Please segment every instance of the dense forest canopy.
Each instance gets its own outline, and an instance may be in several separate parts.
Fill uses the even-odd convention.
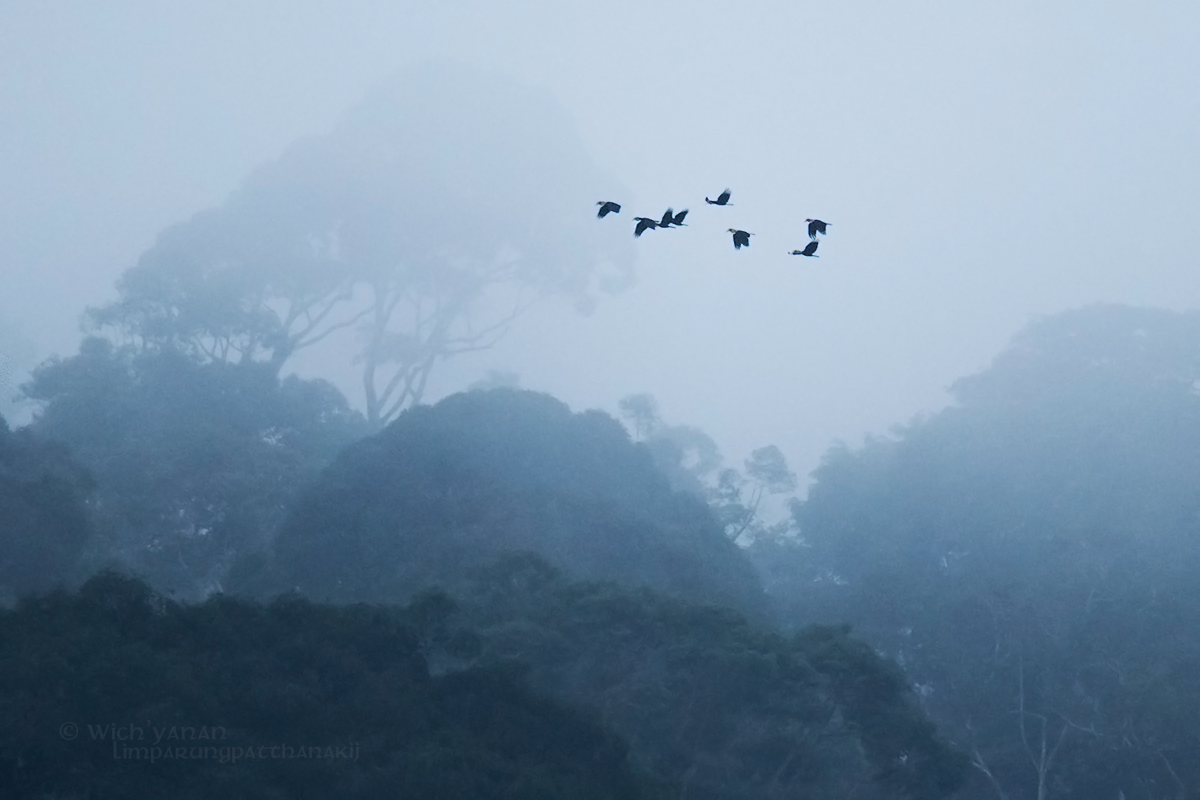
[[[145,708],[221,708],[248,730],[292,730],[256,696],[222,693],[235,665],[213,672],[196,660],[201,640],[235,661],[273,664],[256,687],[266,698],[311,678],[311,700],[335,716],[356,705],[390,707],[369,693],[389,685],[433,727],[376,732],[386,756],[369,779],[350,767],[290,791],[408,781],[432,796],[537,796],[845,797],[1092,798],[1114,788],[1127,798],[1186,797],[1199,782],[1200,647],[1185,634],[1200,624],[1200,547],[1200,314],[1099,305],[1036,320],[984,371],[953,384],[954,405],[857,447],[833,447],[789,520],[768,525],[759,512],[765,499],[789,496],[798,483],[777,447],[757,448],[739,470],[724,467],[714,440],[696,428],[665,424],[649,394],[621,401],[629,429],[602,411],[575,413],[551,396],[504,387],[457,393],[430,407],[410,393],[391,423],[357,413],[330,383],[281,376],[278,305],[229,321],[221,298],[171,312],[124,343],[90,336],[74,356],[43,361],[22,393],[38,407],[31,424],[15,431],[0,425],[0,584],[6,599],[79,581],[107,565],[143,576],[148,584],[105,574],[74,595],[29,596],[6,616],[4,701],[30,721],[79,707],[140,714]],[[71,788],[49,776],[71,771],[78,786],[120,785],[132,775],[45,740],[0,751],[19,797]],[[162,792],[289,786],[296,776],[225,768],[166,780]],[[345,653],[296,636],[297,621],[346,630]],[[123,692],[113,676],[176,670],[142,697]],[[52,648],[80,638],[74,655],[42,676],[35,668]],[[228,622],[247,623],[258,648],[243,652]],[[506,713],[523,721],[515,728],[488,727]],[[162,300],[173,279],[142,287]],[[479,778],[468,788],[446,758]],[[442,754],[413,744],[433,734]],[[3,741],[41,735],[14,727]],[[86,699],[71,686],[106,687]]]
[[[974,758],[979,782],[971,796],[1092,798],[1122,791],[1127,798],[1191,796],[1200,779],[1195,753],[1200,743],[1200,649],[1193,634],[1200,619],[1200,543],[1200,314],[1095,305],[1038,320],[1021,332],[988,370],[955,383],[956,405],[854,449],[834,448],[816,474],[807,501],[794,506],[801,543],[767,543],[756,553],[769,587],[793,622],[844,620],[903,664],[935,717]]]
[[[511,667],[481,665],[438,676],[430,674],[421,645],[444,603],[424,602],[404,608],[322,607],[293,596],[262,606],[222,597],[188,607],[157,596],[140,582],[109,574],[91,579],[75,596],[57,592],[0,612],[0,694],[7,710],[0,718],[0,793],[11,798],[86,796],[124,798],[362,798],[397,795],[452,800],[571,797],[592,799],[665,798],[664,785],[630,765],[626,743],[587,711],[570,707],[530,688]]]
[[[0,800],[1200,800],[1200,227],[1199,3],[578,3],[80,2],[0,5]]]
[[[945,797],[962,783],[966,758],[942,739],[920,709],[903,674],[841,628],[813,629],[792,637],[773,632],[761,584],[718,513],[732,504],[674,487],[660,468],[670,451],[633,441],[619,422],[600,412],[575,413],[549,396],[507,389],[470,392],[408,411],[376,435],[333,388],[318,381],[279,380],[267,364],[201,362],[180,352],[143,350],[92,338],[72,357],[45,362],[26,391],[43,406],[33,426],[7,437],[41,447],[31,453],[77,482],[52,484],[75,493],[74,562],[57,564],[59,579],[112,562],[149,575],[162,590],[110,574],[89,581],[78,594],[31,597],[0,617],[5,700],[16,712],[0,755],[14,796],[103,789],[118,796],[278,791],[298,798],[331,791],[366,797],[375,786],[406,787],[427,796],[688,796],[699,798],[844,797]],[[338,735],[373,753],[367,764],[196,763],[145,779],[141,767],[45,733],[59,717],[82,715],[103,720],[147,716],[166,729],[213,717],[245,741]],[[214,575],[234,590],[261,598],[291,587],[334,600],[412,601],[412,606],[316,606],[294,594],[263,605],[212,591]],[[766,447],[747,463],[748,474],[765,488],[791,478],[776,451]],[[30,517],[42,534],[60,496],[39,495]],[[51,438],[68,442],[84,466],[76,466]],[[458,597],[421,593],[441,584]]]
[[[632,443],[621,423],[598,411],[573,414],[564,404],[544,394],[506,389],[456,394],[435,405],[408,410],[385,430],[348,448],[298,503],[275,541],[272,579],[281,587],[295,587],[310,596],[345,601],[402,600],[430,585],[457,581],[507,551],[532,550],[575,576],[648,586],[697,601],[728,605],[758,617],[766,614],[765,596],[751,566],[701,500],[671,488],[645,447]]]
[[[87,794],[118,797],[326,797],[371,798],[398,791],[431,798],[662,798],[686,796],[704,800],[805,796],[816,800],[948,797],[962,781],[966,757],[946,745],[919,711],[899,670],[838,628],[823,628],[789,638],[755,627],[733,612],[693,606],[608,584],[571,584],[536,558],[515,557],[498,564],[469,589],[461,606],[442,593],[426,593],[407,606],[318,605],[291,594],[263,606],[218,595],[199,605],[178,605],[139,582],[108,573],[92,579],[77,593],[28,598],[12,610],[0,610],[0,690],[10,711],[0,721],[0,791],[17,798]]]
[[[159,590],[183,598],[198,599],[221,588],[235,560],[266,548],[295,496],[343,446],[365,434],[368,427],[337,390],[322,381],[277,378],[269,368],[258,364],[200,363],[174,351],[147,352],[88,337],[75,357],[50,359],[37,368],[24,392],[41,406],[29,434],[64,443],[96,483],[91,516],[96,532],[85,554],[89,567],[116,566],[145,576]]]
[[[12,431],[0,416],[0,574],[0,600],[11,600],[15,594],[49,590],[71,575],[92,531],[87,504],[94,488],[94,480],[61,443],[46,440],[28,429]]]

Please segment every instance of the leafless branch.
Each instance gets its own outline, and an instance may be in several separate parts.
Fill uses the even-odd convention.
[[[997,793],[1000,800],[1009,800],[998,780],[988,767],[980,751],[976,748],[972,754],[972,765],[986,776]]]

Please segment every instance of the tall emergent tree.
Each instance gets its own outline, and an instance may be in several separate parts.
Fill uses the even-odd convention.
[[[548,94],[495,75],[442,64],[429,64],[406,71],[353,108],[329,134],[299,140],[282,157],[257,169],[226,202],[166,231],[119,281],[119,299],[88,314],[95,327],[114,329],[145,350],[178,349],[207,362],[264,362],[278,372],[297,351],[326,341],[360,366],[367,418],[377,427],[422,399],[435,364],[455,355],[492,346],[527,305],[539,296],[567,296],[585,311],[601,292],[617,292],[631,283],[632,251],[626,230],[597,224],[592,211],[597,198],[621,193],[591,160],[568,114]]]
[[[625,397],[619,403],[621,413],[629,425],[631,435],[649,450],[656,464],[676,490],[687,492],[705,500],[731,540],[745,545],[762,538],[788,538],[794,531],[790,519],[769,524],[760,513],[763,499],[772,496],[791,497],[797,488],[796,475],[790,471],[783,453],[774,444],[756,449],[744,463],[746,475],[734,468],[725,467],[715,441],[703,431],[692,426],[667,424],[662,419],[654,396],[642,393]]]

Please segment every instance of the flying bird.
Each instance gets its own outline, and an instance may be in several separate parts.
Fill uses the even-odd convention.
[[[739,249],[744,246],[748,247],[750,243],[749,238],[752,234],[742,230],[732,228],[727,230],[733,234],[733,241],[735,249]]]
[[[826,234],[826,227],[828,223],[818,219],[811,219],[805,219],[808,224],[808,234],[811,239],[815,240],[818,233],[822,234]]]
[[[597,216],[599,218],[603,218],[610,213],[619,213],[621,208],[620,204],[610,201],[601,201],[596,204],[600,206]]]
[[[655,220],[643,217],[634,217],[635,221],[637,225],[635,229],[634,236],[639,237],[647,230],[659,227],[659,223]]]
[[[716,200],[712,200],[706,197],[705,198],[706,203],[723,206],[730,205],[729,200],[731,196],[730,190],[726,189],[720,194]]]
[[[674,215],[673,209],[668,208],[664,213],[660,222],[658,222],[658,227],[666,228],[672,225],[679,226],[684,225],[683,220],[689,211],[686,209]]]
[[[807,244],[803,250],[795,250],[791,251],[791,255],[797,255],[813,257],[820,257],[815,255],[815,251],[817,250],[819,242],[815,239]]]

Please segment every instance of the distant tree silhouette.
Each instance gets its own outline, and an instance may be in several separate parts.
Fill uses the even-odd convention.
[[[716,443],[707,433],[693,426],[667,424],[661,418],[656,400],[652,395],[643,393],[626,397],[619,401],[620,413],[633,427],[634,436],[650,451],[656,464],[676,489],[687,492],[705,500],[731,541],[747,543],[758,538],[791,535],[793,526],[787,519],[768,525],[760,513],[761,503],[767,496],[794,494],[797,487],[796,476],[791,472],[781,451],[774,444],[756,449],[744,463],[745,474],[735,468],[725,467]]]
[[[91,476],[69,454],[62,444],[46,440],[27,429],[12,432],[0,416],[0,597],[45,590],[70,581],[76,562],[90,535],[87,504],[94,486]]]
[[[200,364],[175,351],[141,353],[90,337],[73,357],[49,360],[37,368],[24,392],[41,407],[28,431],[64,443],[96,479],[94,511],[96,534],[89,558],[98,564],[115,563],[146,576],[159,589],[191,600],[221,588],[235,557],[264,549],[293,498],[334,456],[338,449],[367,432],[366,424],[335,388],[322,381],[278,380],[266,364]]]
[[[421,399],[436,363],[455,355],[492,346],[530,302],[542,295],[565,295],[586,311],[599,293],[620,291],[630,283],[632,246],[608,226],[596,226],[588,211],[596,194],[618,189],[591,162],[568,115],[547,95],[496,76],[443,65],[428,65],[405,72],[349,112],[331,133],[298,141],[280,158],[257,169],[226,202],[166,231],[118,283],[119,299],[89,313],[91,324],[119,331],[143,349],[178,349],[207,362],[259,361],[278,372],[296,351],[326,342],[359,365],[368,421],[378,427]]]
[[[280,588],[296,587],[313,598],[346,601],[402,600],[432,584],[451,586],[508,550],[534,551],[574,577],[617,580],[700,601],[732,606],[756,616],[766,614],[761,588],[742,552],[729,542],[702,499],[674,490],[644,448],[631,442],[619,422],[597,410],[575,414],[553,397],[532,392],[500,389],[453,395],[435,405],[408,410],[383,431],[346,449],[294,508],[274,544],[274,563]]]
[[[1196,535],[1200,505],[1200,314],[1113,306],[1094,306],[1039,319],[1024,329],[987,369],[952,385],[957,404],[855,449],[836,447],[826,455],[805,502],[794,505],[801,541],[766,541],[752,550],[769,588],[793,623],[849,621],[860,635],[902,662],[924,694],[926,707],[952,738],[972,751],[978,781],[968,797],[1093,798],[1107,795],[1189,797],[1200,791],[1200,769],[1193,755],[1200,747],[1200,645],[1189,632],[1200,626],[1200,546]]]

